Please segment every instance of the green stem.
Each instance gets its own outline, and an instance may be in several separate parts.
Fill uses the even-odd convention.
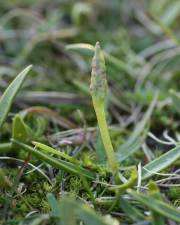
[[[113,175],[116,175],[118,170],[118,164],[116,160],[113,147],[111,141],[110,137],[106,120],[105,109],[104,110],[104,105],[98,101],[93,97],[92,96],[93,102],[93,103],[96,114],[101,135],[101,136],[106,153],[108,161],[108,163],[112,171]]]

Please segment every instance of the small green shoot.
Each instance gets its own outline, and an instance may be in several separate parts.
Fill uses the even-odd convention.
[[[102,139],[106,153],[108,161],[108,163],[114,176],[117,173],[118,169],[118,164],[116,160],[114,150],[111,141],[110,137],[106,120],[105,107],[107,95],[107,89],[106,70],[104,56],[99,44],[99,42],[97,42],[95,48],[95,53],[92,62],[92,69],[91,80],[90,91],[92,98],[94,108],[98,122],[98,124],[100,131]]]

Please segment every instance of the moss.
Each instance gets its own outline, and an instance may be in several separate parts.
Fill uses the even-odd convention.
[[[180,202],[180,187],[172,187],[170,188],[168,193],[171,199],[175,200],[179,200]]]

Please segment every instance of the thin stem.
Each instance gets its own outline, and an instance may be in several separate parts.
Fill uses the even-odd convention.
[[[97,118],[100,131],[103,143],[106,153],[109,165],[112,171],[113,175],[114,175],[117,173],[118,169],[118,164],[116,160],[113,147],[111,141],[110,137],[106,120],[105,110],[104,108],[104,104],[102,104],[98,101],[96,101],[93,97],[93,103]]]

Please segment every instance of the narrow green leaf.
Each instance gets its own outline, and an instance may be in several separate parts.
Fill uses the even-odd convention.
[[[175,221],[180,222],[180,211],[179,211],[174,207],[162,201],[149,196],[150,195],[134,192],[136,191],[128,190],[128,193],[135,199],[140,202],[146,206],[150,209],[160,214],[169,219],[171,219]]]
[[[3,95],[1,96],[0,101],[0,128],[1,128],[7,116],[13,101],[16,96],[17,93],[21,87],[28,73],[32,66],[28,66],[16,77],[5,91]]]
[[[88,55],[89,56],[93,56],[94,52],[94,46],[90,44],[84,43],[81,43],[77,44],[70,44],[66,46],[66,49],[69,50],[77,51],[82,54]]]
[[[138,222],[141,220],[144,220],[145,218],[143,214],[134,206],[133,206],[126,200],[121,197],[120,200],[120,206],[122,209],[133,221]]]
[[[49,164],[54,167],[58,169],[60,169],[73,174],[80,176],[84,176],[88,178],[89,179],[93,179],[95,178],[95,174],[92,172],[77,165],[73,164],[69,162],[58,159],[58,160],[54,158],[49,155],[43,153],[39,151],[35,150],[30,146],[13,139],[12,138],[12,142],[19,147],[20,147],[24,150],[34,155],[38,158]]]
[[[180,158],[180,145],[177,146],[171,150],[147,164],[142,168],[142,178],[143,180],[148,178],[158,172],[166,168],[172,164],[173,163]]]
[[[117,151],[117,157],[119,161],[123,161],[124,160],[137,151],[141,146],[145,139],[147,132],[148,131],[144,132],[144,131],[151,116],[153,111],[156,104],[158,95],[156,94],[149,107],[147,111],[144,115],[142,119],[137,125],[134,130],[132,134],[129,138],[126,143],[121,146],[120,147]],[[143,132],[143,136],[142,134]]]
[[[104,51],[104,55],[107,62],[115,68],[119,70],[121,70],[125,72],[129,75],[134,76],[134,73],[132,69],[124,62],[109,54],[105,52]],[[80,43],[76,44],[70,44],[66,46],[66,47],[67,50],[71,50],[76,51],[80,53],[88,56],[92,56],[94,53],[95,48],[92,45],[84,43]]]
[[[134,139],[132,143],[128,141],[119,148],[117,153],[116,153],[118,161],[120,161],[120,162],[124,160],[133,154],[140,149],[145,140],[147,133],[147,131],[143,133],[142,136],[141,136],[136,139]]]
[[[79,161],[74,158],[64,153],[54,149],[53,148],[46,145],[42,143],[36,142],[32,142],[35,146],[45,151],[58,155],[64,158],[65,159],[66,159],[71,162],[76,162],[76,163]]]

